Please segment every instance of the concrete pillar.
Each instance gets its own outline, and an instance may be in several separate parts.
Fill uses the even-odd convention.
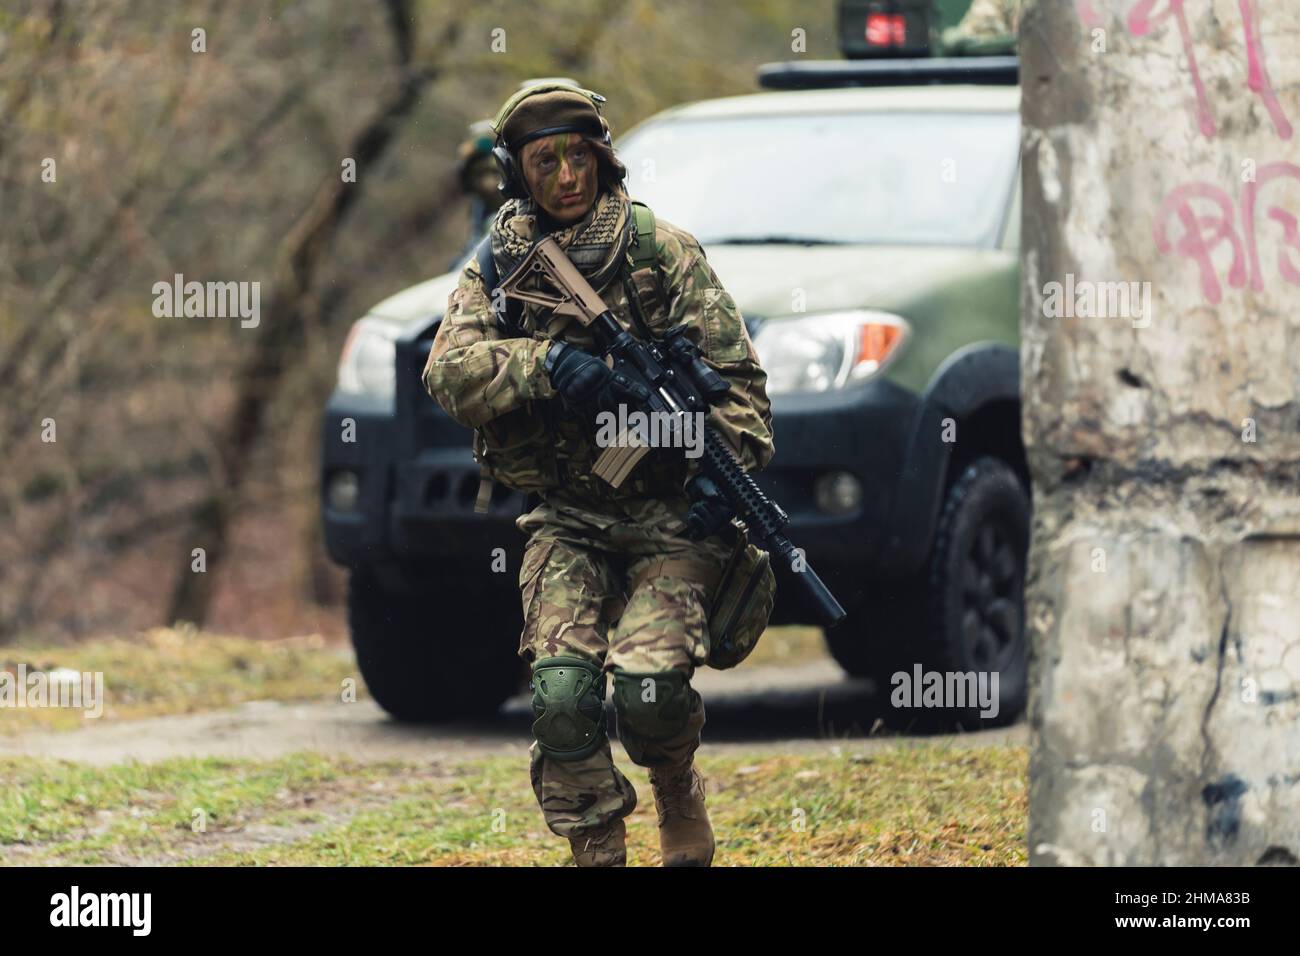
[[[1021,24],[1023,144],[1022,428],[1032,471],[1035,511],[1026,612],[1032,650],[1030,856],[1033,864],[1140,865],[1296,863],[1300,855],[1300,228],[1300,4],[1253,0],[1029,0]]]

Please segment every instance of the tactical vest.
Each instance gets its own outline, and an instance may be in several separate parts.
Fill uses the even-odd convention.
[[[474,428],[473,455],[481,470],[475,513],[487,512],[494,481],[527,493],[577,485],[593,498],[614,497],[620,494],[680,492],[687,468],[679,451],[653,448],[617,491],[594,476],[583,473],[588,462],[577,462],[578,474],[562,452],[565,435],[575,444],[581,444],[581,434],[591,435],[591,423],[573,420],[550,399],[531,402]],[[631,202],[635,231],[622,267],[611,282],[621,283],[635,327],[628,330],[645,341],[653,336],[647,316],[658,316],[668,309],[668,300],[657,255],[654,212],[642,203]],[[476,254],[490,300],[494,292],[499,280],[490,248],[490,236],[483,240]],[[509,337],[530,336],[547,339],[546,332],[525,330],[518,319],[518,312],[508,308],[496,317],[504,335]]]

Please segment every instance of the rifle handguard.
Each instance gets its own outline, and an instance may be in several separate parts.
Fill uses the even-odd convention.
[[[691,375],[707,402],[712,405],[721,400],[730,390],[730,385],[723,377],[704,362],[700,349],[686,337],[686,325],[678,325],[668,330],[663,337],[666,351],[690,368]]]

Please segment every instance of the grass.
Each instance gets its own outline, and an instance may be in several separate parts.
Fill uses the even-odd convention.
[[[346,679],[353,679],[358,699],[367,693],[351,657],[329,649],[319,635],[267,641],[202,633],[188,628],[159,628],[130,637],[112,637],[66,645],[19,643],[0,647],[0,669],[16,673],[19,664],[25,664],[28,674],[60,668],[103,674],[104,702],[102,717],[89,717],[82,709],[51,707],[7,707],[0,710],[0,735],[13,735],[39,729],[68,730],[109,721],[222,709],[255,699],[299,700],[337,698]]]
[[[365,762],[305,752],[270,760],[188,758],[97,767],[50,759],[0,758],[0,864],[359,865],[562,865],[570,862],[567,843],[547,830],[528,782],[527,756],[519,753],[418,762]],[[902,742],[892,748],[846,742],[827,751],[701,750],[698,760],[708,779],[708,803],[718,842],[717,865],[759,866],[890,865],[1025,865],[1027,752],[1023,746],[964,747],[948,743]],[[0,649],[0,667],[104,672],[106,700],[103,720],[115,720],[210,710],[258,699],[298,700],[334,697],[348,677],[364,692],[351,657],[315,638],[259,641],[159,628],[132,638],[112,638],[68,646],[22,643]],[[631,864],[658,865],[655,810],[647,775],[614,746],[618,763],[640,792],[640,804],[628,821]],[[826,654],[817,628],[771,628],[745,666],[808,661]],[[74,709],[5,709],[0,712],[0,734],[97,724]]]
[[[344,768],[325,758],[304,752],[275,762],[257,763],[205,758],[185,758],[154,764],[132,762],[101,768],[66,761],[11,759],[0,765],[0,846],[23,845],[44,847],[52,858],[103,863],[105,854],[127,845],[142,851],[164,846],[169,838],[198,826],[220,832],[303,794],[335,784]]]
[[[94,768],[52,760],[0,760],[0,863],[175,863],[205,865],[560,865],[569,862],[567,843],[547,831],[528,783],[526,757],[521,754],[459,759],[448,763],[362,763],[301,753],[272,761],[187,759]],[[708,778],[709,808],[718,841],[717,865],[1025,865],[1027,756],[1024,746],[993,746],[970,749],[949,744],[911,743],[864,753],[847,744],[830,752],[781,754],[701,751],[698,761]],[[641,801],[629,821],[629,860],[634,866],[659,864],[653,797],[643,769],[631,765],[616,746],[620,765],[637,787]]]

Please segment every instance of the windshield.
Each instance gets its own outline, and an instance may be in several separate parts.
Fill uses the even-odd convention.
[[[659,215],[694,234],[703,243],[798,241],[841,243],[990,246],[995,244],[1017,164],[1019,117],[1014,113],[875,112],[865,113],[754,116],[719,119],[668,119],[641,127],[619,143],[619,155],[627,166],[630,196],[646,203]]]

